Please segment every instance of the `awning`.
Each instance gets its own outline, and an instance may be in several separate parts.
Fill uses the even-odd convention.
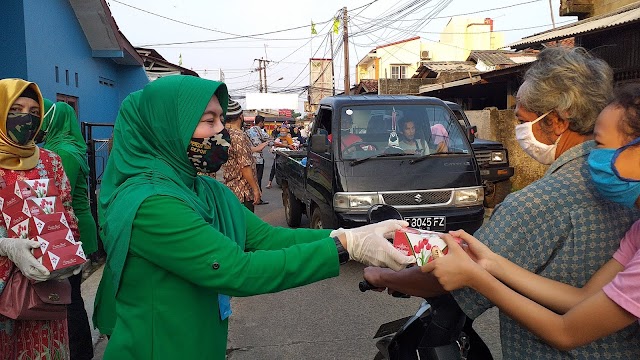
[[[527,47],[527,45],[536,44],[572,37],[582,34],[610,28],[622,25],[640,20],[640,2],[623,7],[611,13],[585,19],[569,25],[550,31],[531,36],[506,46],[514,49]]]

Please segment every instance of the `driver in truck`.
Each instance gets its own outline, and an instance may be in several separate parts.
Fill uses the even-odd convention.
[[[357,135],[352,133],[353,121],[351,114],[344,113],[342,117],[341,122],[341,134],[340,134],[342,149],[348,149],[351,145],[362,141],[361,137]],[[332,140],[332,135],[334,134],[329,134],[327,138],[331,143]],[[354,148],[350,148],[353,150]],[[349,152],[349,150],[346,151]]]

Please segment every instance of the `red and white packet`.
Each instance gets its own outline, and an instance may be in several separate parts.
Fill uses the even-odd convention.
[[[440,233],[432,231],[423,230],[412,228],[405,228],[395,231],[393,245],[406,255],[415,257],[417,266],[421,266],[435,259],[432,255],[432,249],[435,245],[439,249],[442,255],[446,255],[448,252],[447,244],[439,237]]]

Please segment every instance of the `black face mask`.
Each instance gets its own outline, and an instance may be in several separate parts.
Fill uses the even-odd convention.
[[[228,159],[228,152],[231,141],[230,134],[226,128],[219,133],[213,136],[205,138],[192,138],[187,150],[187,154],[194,167],[199,171],[205,173],[216,173],[220,168]]]
[[[15,143],[19,145],[25,145],[35,138],[37,132],[41,122],[41,118],[29,113],[18,113],[14,112],[8,114],[6,122],[6,131],[9,138]]]

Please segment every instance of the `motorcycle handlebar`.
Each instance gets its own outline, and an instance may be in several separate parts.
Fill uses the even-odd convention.
[[[366,280],[362,280],[358,285],[361,292],[365,292],[369,290],[374,290],[379,289],[381,288],[376,287],[366,281]],[[410,298],[410,295],[405,294],[397,291],[394,291],[390,294],[394,297],[399,298]]]

